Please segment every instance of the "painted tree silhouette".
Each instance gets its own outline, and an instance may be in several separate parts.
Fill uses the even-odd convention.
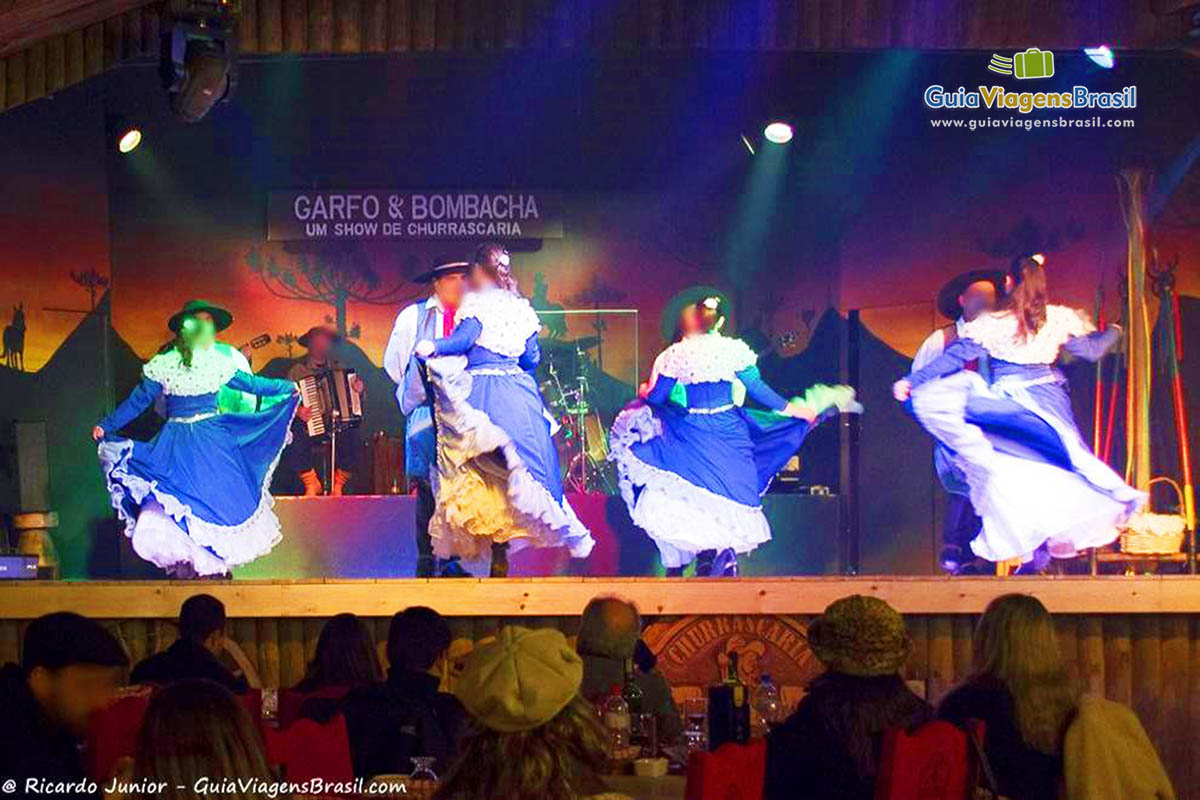
[[[405,288],[403,284],[385,286],[361,247],[344,243],[336,242],[315,245],[311,251],[297,254],[292,265],[280,264],[269,253],[264,257],[256,250],[251,250],[246,257],[247,266],[258,276],[271,294],[282,299],[322,303],[332,307],[330,319],[342,336],[347,335],[347,304],[352,302],[381,305],[393,303]]]
[[[108,287],[110,282],[108,277],[101,274],[93,267],[85,271],[76,272],[72,270],[69,274],[73,282],[85,289],[89,293],[90,303],[90,308],[94,311],[96,307],[97,295],[102,293]]]
[[[275,343],[285,347],[288,359],[294,358],[294,348],[299,337],[295,334],[291,332],[279,334],[275,337]]]

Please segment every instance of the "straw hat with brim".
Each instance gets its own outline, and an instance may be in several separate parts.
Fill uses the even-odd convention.
[[[215,330],[219,332],[230,326],[233,320],[231,312],[220,306],[203,300],[193,299],[184,304],[183,308],[172,316],[168,322],[168,328],[174,333],[178,333],[185,317],[203,312],[209,313],[213,318]]]
[[[998,296],[1003,293],[1005,272],[1001,270],[980,269],[963,273],[953,278],[942,287],[937,296],[936,306],[940,314],[949,319],[956,320],[961,316],[963,310],[957,298],[972,284],[983,281],[991,282],[995,287]]]
[[[898,612],[881,599],[862,595],[853,595],[834,602],[826,608],[824,614],[812,623],[808,630],[808,641],[811,651],[830,671],[860,677],[873,677],[895,674],[902,668],[911,653],[912,645],[903,620]]]
[[[414,277],[412,282],[423,284],[431,283],[437,278],[445,275],[458,273],[463,274],[469,271],[471,265],[467,260],[444,257],[435,258],[431,269]]]
[[[483,725],[493,730],[505,733],[533,730],[552,720],[578,695],[583,675],[583,662],[560,631],[547,628],[533,630],[517,626],[510,626],[501,630],[496,641],[478,648],[467,658],[454,692],[468,712]]]
[[[704,285],[695,285],[683,289],[671,298],[660,315],[660,331],[663,341],[668,343],[674,340],[681,313],[686,306],[694,304],[708,297],[717,297],[720,301],[720,307],[726,318],[726,330],[731,329],[731,305],[725,293],[715,287]]]
[[[332,344],[338,343],[343,337],[337,330],[329,326],[321,325],[312,327],[305,333],[296,340],[301,347],[308,348],[312,337],[316,335],[323,334],[327,336]]]

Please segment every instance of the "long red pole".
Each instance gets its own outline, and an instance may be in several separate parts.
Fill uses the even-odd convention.
[[[1171,290],[1173,329],[1175,347],[1172,382],[1172,394],[1179,449],[1180,466],[1182,471],[1184,511],[1190,531],[1195,529],[1196,517],[1190,446],[1188,431],[1187,412],[1180,365],[1182,360],[1182,335],[1178,296],[1173,286]]]
[[[1097,360],[1095,368],[1094,404],[1093,425],[1093,453],[1100,458],[1101,449],[1103,414],[1104,388],[1102,371],[1103,363],[1103,358]],[[1097,288],[1097,329],[1104,330],[1103,286]]]

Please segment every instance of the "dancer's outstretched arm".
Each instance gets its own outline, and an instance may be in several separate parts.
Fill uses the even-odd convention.
[[[1071,337],[1063,346],[1063,350],[1078,358],[1093,362],[1100,360],[1106,354],[1119,342],[1121,335],[1121,328],[1116,325],[1109,325],[1103,332],[1097,331],[1081,336]]]
[[[677,382],[676,378],[659,374],[655,380],[654,384],[646,395],[645,400],[648,404],[659,406],[667,406],[671,393]]]
[[[751,366],[737,372],[736,376],[745,386],[747,394],[758,403],[774,411],[781,412],[785,410],[788,404],[787,400],[777,393],[762,379],[761,374],[757,366]]]
[[[119,430],[134,420],[144,411],[152,405],[162,392],[162,385],[144,376],[139,383],[124,401],[111,413],[97,424],[93,430],[93,439],[98,440],[104,436],[107,432]]]
[[[525,350],[518,360],[518,366],[527,372],[534,373],[540,363],[540,348],[536,331],[526,341]]]
[[[295,384],[290,381],[265,377],[238,370],[226,384],[229,388],[263,397],[272,397],[289,395],[297,391]]]
[[[986,348],[974,341],[966,338],[959,338],[950,344],[941,355],[934,359],[924,367],[909,374],[905,380],[914,388],[930,380],[943,377],[962,370],[966,364],[987,354]]]

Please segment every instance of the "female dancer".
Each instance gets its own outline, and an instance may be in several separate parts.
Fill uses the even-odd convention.
[[[677,575],[695,557],[698,574],[737,575],[736,554],[747,553],[772,537],[759,500],[772,479],[802,443],[816,421],[834,409],[858,413],[861,409],[849,387],[812,386],[803,400],[786,401],[762,381],[756,366],[756,355],[744,342],[719,335],[719,302],[713,297],[695,305],[698,332],[669,347],[662,355],[658,374],[643,403],[634,403],[619,414],[610,435],[610,458],[617,466],[621,491],[635,523],[653,537],[669,575]],[[751,398],[771,409],[772,413],[748,411],[733,403],[734,380],[742,382]]]
[[[288,438],[289,428],[300,398],[291,382],[263,378],[237,370],[232,361],[214,350],[215,331],[225,327],[233,320],[228,311],[209,304],[191,303],[168,323],[176,338],[144,366],[142,380],[126,400],[92,430],[111,499],[137,554],[178,577],[220,574],[269,552],[282,536],[268,489],[272,474]],[[165,396],[168,420],[152,441],[142,442],[111,436],[152,405],[159,396]],[[219,413],[217,399],[222,387],[285,400],[257,413]]]
[[[1051,556],[1067,558],[1081,549],[1108,544],[1118,536],[1117,526],[1144,503],[1146,495],[1127,485],[1113,470],[1088,450],[1074,422],[1065,377],[1053,366],[1062,351],[1089,360],[1097,360],[1120,339],[1116,325],[1099,334],[1085,317],[1071,308],[1048,304],[1043,256],[1014,259],[1005,282],[1007,295],[996,310],[965,324],[959,337],[937,359],[894,384],[894,395],[902,402],[911,396],[913,413],[922,426],[955,454],[955,461],[965,472],[972,503],[983,521],[982,531],[970,545],[976,554],[992,562],[1018,558],[1040,569]],[[986,353],[990,358],[992,381],[990,386],[975,372],[962,370],[966,363]]]
[[[448,338],[419,341],[414,352],[426,362],[433,390],[437,445],[437,463],[432,484],[437,506],[429,527],[436,556],[470,559],[492,552],[492,577],[507,575],[507,546],[567,546],[573,558],[587,557],[595,543],[564,498],[558,459],[551,437],[549,420],[532,374],[541,358],[537,338],[541,322],[510,274],[508,252],[499,244],[487,243],[479,247],[467,279],[472,289],[457,311],[457,327]]]

